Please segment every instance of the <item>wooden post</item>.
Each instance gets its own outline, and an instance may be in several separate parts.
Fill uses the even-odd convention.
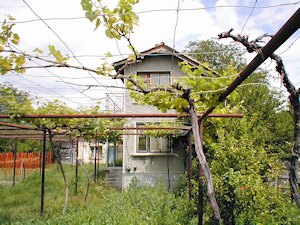
[[[114,143],[113,154],[113,167],[115,167],[116,160],[117,148],[116,141],[114,141],[113,145]]]
[[[46,128],[43,128],[43,143],[42,154],[42,158],[41,175],[41,203],[40,212],[43,213],[44,211],[44,190],[45,174],[45,161],[46,145]]]
[[[95,136],[95,140],[94,153],[94,182],[98,181],[97,180],[97,159],[96,148],[96,144],[97,140]]]
[[[97,139],[97,143],[96,147],[97,151],[97,177],[99,173],[100,161],[99,163],[100,159],[100,148],[99,150],[100,145],[100,141],[101,140]]]
[[[199,163],[199,172],[198,189],[198,225],[202,225],[203,223],[203,216],[204,212],[203,205],[204,207],[203,200],[204,199],[203,192],[203,183],[202,179],[203,175],[203,172],[201,168],[201,166]],[[203,148],[203,120],[202,120],[199,125],[200,136],[202,148]]]
[[[42,164],[43,156],[42,158],[43,152],[43,150],[44,146],[43,148],[44,142],[44,140],[41,140],[41,147],[42,145],[40,152],[39,162],[40,176],[42,172],[42,166],[43,162]]]
[[[171,136],[168,136],[168,144],[167,159],[167,173],[168,187],[168,191],[172,190],[171,189],[171,185],[170,174],[170,164],[169,159],[170,161],[169,156],[169,152],[171,152]]]
[[[15,147],[13,153],[13,186],[15,186],[16,174],[16,163],[17,149],[17,139],[15,139]]]
[[[78,144],[79,142],[77,137],[76,142],[76,161],[75,176],[75,193],[77,196],[78,190],[78,167],[79,163],[78,159],[79,161],[78,156],[79,158],[78,148],[79,144]]]
[[[106,139],[105,146],[105,153],[106,161],[105,159],[106,163],[106,169],[109,165],[109,143],[108,139]]]
[[[192,133],[193,132],[189,131],[188,136],[188,150],[189,148],[188,157],[188,163],[187,161],[188,167],[188,176],[189,192],[189,198],[191,201],[192,197],[192,175],[193,177],[192,170],[192,149],[193,151],[192,146]]]
[[[25,180],[26,176],[26,164],[23,162],[22,161],[23,165],[23,177]]]

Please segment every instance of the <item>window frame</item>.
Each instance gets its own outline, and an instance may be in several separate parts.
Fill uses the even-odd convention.
[[[166,86],[167,84],[162,84],[161,81],[161,76],[166,75],[168,75],[168,84],[171,83],[173,79],[172,74],[171,76],[171,71],[161,70],[163,71],[137,71],[136,74],[137,75],[143,78],[144,83],[148,89],[152,87],[159,86]],[[158,75],[158,82],[152,82],[154,81],[150,78],[154,76],[152,75]]]
[[[173,138],[169,136],[159,137],[158,138],[147,135],[143,135],[139,129],[136,136],[136,153],[172,153],[173,151],[173,146],[172,141],[173,143]],[[157,149],[155,149],[151,148],[151,141],[156,142],[161,146]],[[145,149],[140,149],[140,139],[144,139],[145,141]],[[137,122],[136,127],[145,125],[142,123],[138,123]],[[163,147],[165,144],[167,147],[165,150]],[[164,140],[168,142],[164,144]]]

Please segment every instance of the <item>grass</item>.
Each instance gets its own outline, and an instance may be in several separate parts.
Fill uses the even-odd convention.
[[[84,200],[86,187],[86,178],[82,169],[79,170],[79,174],[78,195],[75,194],[75,167],[71,165],[64,165],[65,171],[69,186],[69,195],[68,208],[66,214],[63,214],[65,192],[65,188],[62,176],[60,172],[56,166],[52,166],[52,169],[47,168],[45,180],[45,209],[44,213],[40,214],[40,201],[41,177],[38,171],[32,173],[23,180],[19,179],[14,188],[9,184],[8,186],[0,185],[0,224],[7,225],[39,225],[43,224],[56,225],[117,225],[180,225],[186,225],[197,224],[196,211],[196,205],[188,201],[188,196],[176,196],[172,193],[166,191],[165,188],[160,186],[139,188],[132,183],[130,188],[125,191],[116,190],[103,181],[93,182],[93,165],[88,169],[91,179],[91,184],[87,204],[84,204]],[[274,222],[265,222],[259,224],[299,224],[299,217],[297,209],[285,204],[280,207],[274,208],[272,212],[267,211],[268,218]],[[211,214],[207,210],[205,213],[205,220],[208,221]],[[272,217],[276,215],[278,219],[275,223]],[[267,217],[263,216],[260,221],[264,221]]]
[[[50,169],[46,169],[45,184],[45,209],[43,214],[40,213],[40,200],[41,178],[38,170],[31,174],[24,179],[20,181],[13,187],[0,185],[0,224],[57,224],[61,225],[66,224],[117,224],[192,224],[193,218],[191,214],[190,206],[186,198],[175,197],[175,195],[168,192],[162,187],[140,188],[133,187],[127,191],[122,192],[108,186],[103,180],[96,183],[92,182],[92,168],[91,171],[91,185],[87,203],[88,204],[84,204],[84,199],[86,187],[86,179],[82,170],[79,170],[79,177],[78,194],[75,196],[75,167],[70,165],[64,165],[69,187],[69,197],[67,213],[63,215],[63,211],[65,192],[64,184],[62,176],[59,170],[54,166]]]

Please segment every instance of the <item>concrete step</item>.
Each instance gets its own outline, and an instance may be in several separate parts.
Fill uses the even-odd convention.
[[[118,188],[122,188],[122,167],[108,167],[110,168],[106,168],[107,173],[106,178],[107,182],[111,185]]]

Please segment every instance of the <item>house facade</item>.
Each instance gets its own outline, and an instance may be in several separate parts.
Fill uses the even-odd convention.
[[[117,167],[122,165],[123,151],[122,143],[114,141],[108,141],[108,140],[100,142],[101,141],[92,140],[88,141],[82,137],[80,137],[71,141],[62,141],[58,147],[60,155],[61,161],[68,164],[75,164],[77,156],[80,162],[85,164],[90,163],[95,163],[95,162],[101,166],[101,168],[113,167]]]
[[[83,163],[89,163],[93,162],[95,157],[97,157],[98,163],[105,164],[106,162],[106,144],[100,143],[96,143],[95,140],[89,141],[88,141],[83,138],[78,138],[78,141],[75,139],[71,141],[64,141],[60,143],[59,148],[60,157],[63,163],[75,164],[76,162],[76,158],[78,155],[78,160]]]
[[[173,189],[177,184],[185,170],[186,154],[185,156],[186,144],[182,138],[161,137],[157,138],[144,135],[137,129],[135,135],[123,135],[123,154],[122,177],[122,187],[126,189],[134,177],[138,185],[148,185],[163,184],[170,189]],[[185,55],[179,53],[162,42],[154,47],[141,53],[137,61],[133,62],[126,59],[114,63],[113,65],[116,71],[124,76],[135,75],[141,76],[147,87],[151,87],[159,85],[165,85],[184,75],[179,64],[180,62],[184,61],[197,68],[200,64],[195,60]],[[129,114],[147,114],[163,113],[155,107],[144,105],[140,105],[131,98],[129,90],[125,90],[124,103],[124,113]],[[158,124],[164,120],[174,120],[174,118],[129,118],[124,126],[132,128],[137,128],[150,122]]]

